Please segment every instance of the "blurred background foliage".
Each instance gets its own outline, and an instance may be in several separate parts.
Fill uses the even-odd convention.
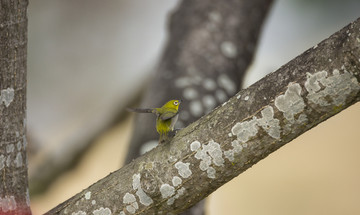
[[[34,214],[42,214],[50,209],[118,168],[126,153],[132,126],[132,117],[123,110],[135,102],[152,73],[166,39],[167,14],[176,7],[177,1],[159,0],[145,1],[135,0],[101,1],[39,0],[30,2],[28,13],[29,18],[28,37],[28,104],[29,168],[32,208]],[[359,165],[360,135],[358,131],[360,115],[360,105],[357,104],[298,138],[226,185],[213,194],[207,204],[208,214],[267,214],[359,214],[360,172]],[[274,4],[263,30],[255,59],[246,76],[245,87],[249,85],[327,37],[360,16],[360,1],[356,0],[337,1],[333,0],[278,0]]]

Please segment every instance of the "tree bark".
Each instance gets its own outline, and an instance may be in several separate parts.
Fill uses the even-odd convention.
[[[293,139],[325,120],[360,100],[360,18],[319,44],[311,48],[282,67],[249,87],[239,92],[233,97],[210,113],[198,120],[179,132],[170,143],[161,145],[96,183],[50,211],[46,214],[92,214],[176,214],[185,210],[204,198],[224,184]]]
[[[189,1],[183,0],[169,20],[169,39],[157,69],[155,77],[149,85],[141,104],[144,107],[160,107],[167,101],[173,99],[182,99],[181,114],[176,127],[185,127],[233,96],[240,88],[246,71],[252,60],[262,25],[272,1],[268,0],[232,0],[225,3],[215,0]],[[158,143],[158,135],[154,129],[155,119],[148,115],[137,115],[134,132],[129,148],[125,163],[128,163]],[[204,215],[204,201],[194,207],[181,214]]]
[[[245,72],[250,64],[254,54],[256,45],[260,32],[262,24],[270,7],[272,1],[266,0],[232,0],[225,3],[216,0],[188,1],[181,1],[179,6],[169,20],[169,39],[157,69],[156,75],[148,87],[147,92],[141,103],[143,107],[160,107],[167,101],[173,99],[182,99],[181,112],[177,127],[184,127],[195,121],[232,96],[240,89]],[[155,119],[148,115],[137,115],[134,132],[125,163],[128,163],[158,143],[158,135],[154,128]],[[204,201],[194,207],[181,214],[204,215]]]
[[[178,121],[178,127],[185,127],[230,98],[240,89],[245,72],[252,60],[261,28],[272,1],[266,0],[229,0],[226,4],[216,0],[188,1],[181,1],[179,6],[169,19],[169,39],[154,76],[141,103],[141,107],[160,107],[169,100],[180,99],[184,101],[181,105],[181,114]],[[148,115],[139,114],[136,119],[134,132],[127,157],[126,164],[141,155],[142,147],[148,143],[157,143],[158,135],[155,129],[155,118]]]
[[[26,140],[26,80],[27,36],[27,10],[28,0],[6,0],[0,2],[0,88],[1,92],[0,97],[0,191],[0,214],[30,214],[27,171]]]

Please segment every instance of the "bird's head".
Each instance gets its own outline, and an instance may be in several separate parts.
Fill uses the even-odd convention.
[[[165,105],[164,103],[163,108],[170,109],[174,109],[178,110],[179,106],[182,101],[183,100],[172,100],[168,101]]]

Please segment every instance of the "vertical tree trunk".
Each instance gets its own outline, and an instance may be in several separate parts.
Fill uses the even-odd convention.
[[[2,0],[0,4],[0,101],[0,214],[30,214],[27,172],[26,141],[26,74],[27,40],[27,12],[28,0]]]

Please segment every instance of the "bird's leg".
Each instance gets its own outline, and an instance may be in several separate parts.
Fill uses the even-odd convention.
[[[165,134],[160,134],[159,141],[159,145],[162,144],[166,144],[164,143],[168,142],[168,136]]]
[[[171,138],[175,136],[177,132],[181,130],[183,128],[177,128],[173,130],[168,132],[168,134]]]

